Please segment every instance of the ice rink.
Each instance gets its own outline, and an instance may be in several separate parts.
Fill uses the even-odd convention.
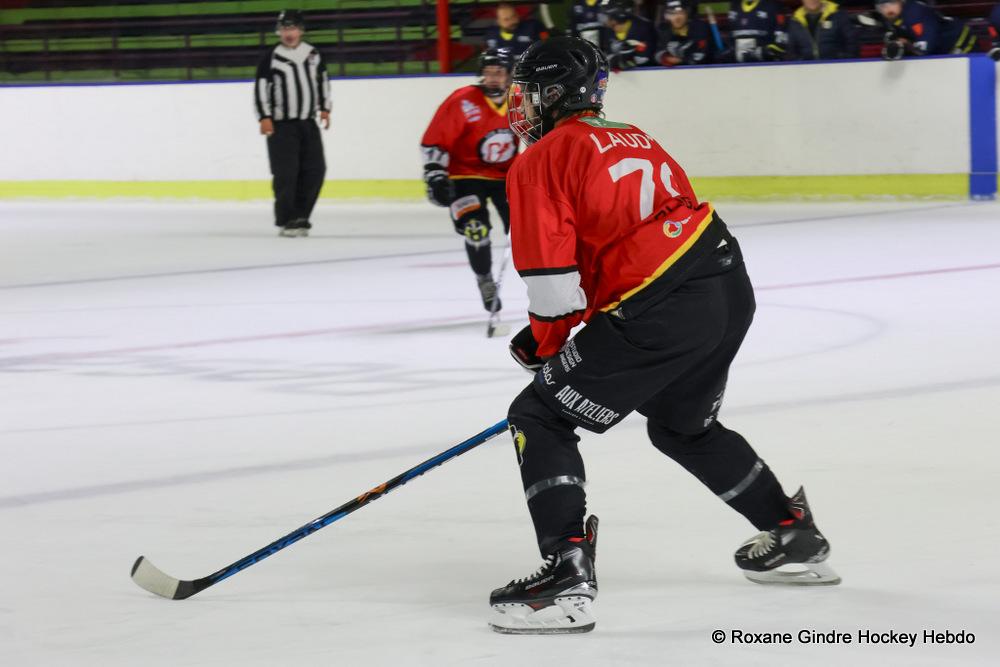
[[[277,238],[267,204],[0,203],[0,664],[5,665],[886,665],[1000,664],[1000,523],[997,499],[1000,456],[1000,203],[720,204],[719,209],[742,243],[759,302],[756,322],[732,373],[721,421],[745,434],[791,493],[803,483],[844,583],[838,587],[781,589],[748,583],[732,563],[732,551],[756,531],[650,444],[636,415],[604,436],[583,435],[591,510],[601,518],[597,628],[587,636],[501,637],[486,627],[488,592],[540,565],[509,438],[498,438],[188,601],[168,601],[145,593],[129,579],[129,568],[140,553],[178,578],[203,577],[505,417],[507,404],[530,379],[508,356],[505,340],[485,338],[485,317],[461,244],[441,210],[425,205],[319,204],[311,239]],[[512,271],[503,289],[504,312],[515,331],[526,322],[524,286]],[[791,645],[733,645],[732,630],[793,633]],[[916,645],[858,645],[863,631],[917,633]],[[801,644],[799,630],[849,632],[851,645]],[[923,631],[974,632],[972,645],[924,644]]]

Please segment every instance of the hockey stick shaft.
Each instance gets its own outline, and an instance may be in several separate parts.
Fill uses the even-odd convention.
[[[183,599],[191,596],[230,577],[321,529],[339,520],[430,470],[484,443],[508,429],[508,421],[503,420],[474,436],[415,466],[377,486],[256,551],[204,578],[188,581],[177,580],[162,573],[143,557],[138,558],[132,570],[132,578],[143,588],[158,595],[175,599]]]
[[[511,257],[512,250],[509,235],[508,236],[508,241],[504,251],[500,268],[498,271],[496,282],[496,297],[492,303],[490,315],[488,320],[487,337],[492,337],[499,323],[499,314],[500,292],[502,287],[505,271]]]
[[[717,49],[720,53],[725,50],[724,43],[721,36],[714,13],[711,7],[706,7],[706,14]]]

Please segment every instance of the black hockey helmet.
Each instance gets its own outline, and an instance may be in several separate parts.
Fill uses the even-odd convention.
[[[553,128],[558,120],[580,111],[601,111],[607,85],[609,68],[607,59],[601,51],[590,42],[579,37],[557,36],[532,44],[522,55],[514,67],[513,82],[509,96],[508,117],[511,128],[521,139],[530,144],[536,141]]]
[[[509,49],[505,48],[493,48],[485,50],[480,56],[479,61],[479,74],[481,75],[485,67],[490,66],[499,66],[503,67],[509,72],[513,70],[514,60]]]
[[[509,85],[509,78],[506,85],[502,87],[493,86],[489,87],[486,86],[483,74],[486,67],[495,66],[503,67],[508,74],[512,73],[513,65],[513,58],[509,50],[505,48],[492,48],[485,51],[480,55],[478,73],[481,78],[480,85],[486,95],[493,98],[497,98],[506,95]]]
[[[283,27],[297,27],[303,30],[305,29],[305,19],[303,13],[299,10],[291,9],[281,10],[278,16],[276,24],[276,31]]]

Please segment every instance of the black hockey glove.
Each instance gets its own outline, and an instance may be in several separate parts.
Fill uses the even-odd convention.
[[[509,344],[509,351],[514,360],[526,370],[533,375],[544,365],[545,360],[537,356],[538,345],[533,335],[530,324],[514,335]]]
[[[988,53],[988,55],[992,60],[1000,62],[1000,44],[996,44]]]
[[[430,202],[438,206],[447,207],[451,205],[455,198],[454,186],[452,182],[448,177],[447,172],[439,165],[427,165],[424,176],[426,187],[427,196]]]
[[[906,50],[904,43],[898,40],[890,38],[888,34],[881,53],[883,60],[894,61],[902,58]]]

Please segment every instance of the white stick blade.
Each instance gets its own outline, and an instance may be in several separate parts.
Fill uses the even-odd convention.
[[[510,325],[501,323],[494,326],[488,328],[487,335],[490,338],[507,336],[510,332]]]
[[[131,576],[134,582],[143,589],[154,594],[170,599],[174,598],[181,580],[171,577],[160,570],[144,557],[140,556],[134,565]]]

